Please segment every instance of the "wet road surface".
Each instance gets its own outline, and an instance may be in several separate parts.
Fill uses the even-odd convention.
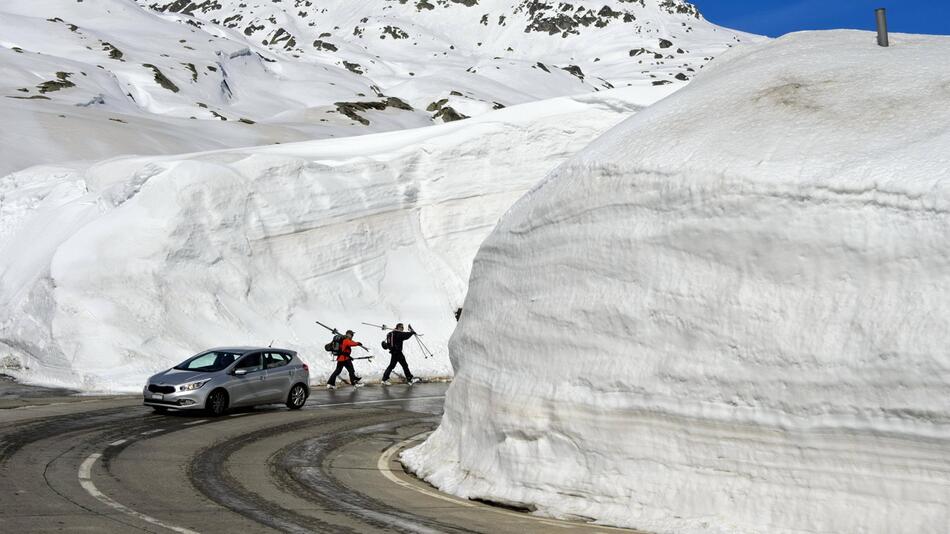
[[[191,533],[315,532],[328,533],[401,532],[409,533],[502,532],[621,532],[617,529],[546,519],[445,495],[404,472],[397,460],[399,450],[418,441],[438,425],[447,384],[435,383],[327,391],[315,387],[304,409],[293,412],[280,405],[241,410],[217,419],[200,414],[156,414],[136,397],[71,397],[60,391],[31,400],[28,393],[0,406],[0,532]]]

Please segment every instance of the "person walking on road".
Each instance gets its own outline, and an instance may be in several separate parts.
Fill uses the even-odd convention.
[[[406,380],[410,385],[419,381],[419,379],[413,376],[409,368],[403,352],[403,342],[417,334],[409,324],[409,331],[405,333],[403,323],[398,323],[394,329],[388,333],[385,344],[391,355],[391,360],[382,377],[382,385],[391,385],[389,378],[397,363],[401,366]]]
[[[364,384],[360,384],[361,377],[356,375],[351,354],[353,348],[359,346],[363,346],[362,343],[353,341],[354,331],[348,329],[340,343],[339,353],[337,355],[337,365],[335,370],[328,379],[327,385],[327,389],[336,389],[335,381],[344,368],[347,370],[351,385],[355,387],[360,387]]]

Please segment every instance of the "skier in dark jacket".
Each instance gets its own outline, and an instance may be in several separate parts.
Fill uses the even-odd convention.
[[[357,376],[352,362],[351,352],[353,347],[362,346],[362,343],[353,341],[354,332],[351,330],[347,330],[344,338],[340,344],[340,352],[337,356],[337,366],[335,370],[328,379],[327,385],[327,389],[336,389],[335,383],[336,379],[343,369],[346,369],[350,378],[350,383],[355,387],[359,387],[363,385],[359,383],[362,378]]]
[[[404,332],[404,327],[402,323],[398,323],[395,328],[387,334],[386,342],[391,356],[391,360],[382,377],[382,385],[391,385],[389,378],[391,373],[397,364],[401,365],[405,378],[409,384],[417,383],[419,379],[414,377],[408,367],[403,351],[403,342],[417,334],[409,325],[409,332]]]

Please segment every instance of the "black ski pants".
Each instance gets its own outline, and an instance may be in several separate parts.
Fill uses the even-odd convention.
[[[401,366],[406,380],[412,380],[413,376],[408,366],[404,355],[401,351],[395,350],[391,352],[391,360],[382,377],[383,381],[388,380],[397,363]]]
[[[347,370],[351,385],[352,384],[356,375],[352,360],[347,358],[345,361],[338,361],[335,371],[331,375],[328,380],[328,384],[334,385],[337,378],[344,368]]]

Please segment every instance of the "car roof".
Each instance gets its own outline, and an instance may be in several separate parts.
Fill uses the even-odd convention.
[[[283,352],[287,353],[296,354],[295,351],[276,347],[239,346],[235,347],[217,347],[209,349],[206,352],[214,351],[238,353],[242,354],[259,351]]]

